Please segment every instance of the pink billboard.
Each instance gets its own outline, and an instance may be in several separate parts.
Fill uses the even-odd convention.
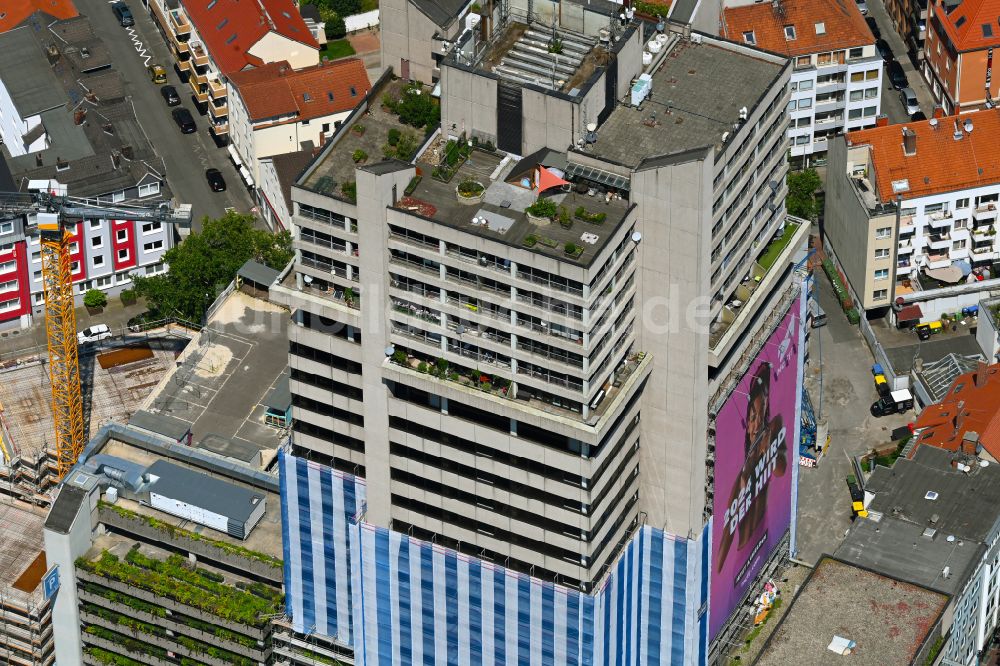
[[[778,327],[769,338],[716,417],[716,450],[709,635],[714,638],[789,529],[791,516],[793,467],[797,458],[796,432],[800,350],[798,325],[800,309],[797,298]]]

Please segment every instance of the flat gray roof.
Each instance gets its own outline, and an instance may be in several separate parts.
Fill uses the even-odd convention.
[[[261,501],[265,501],[265,495],[248,489],[175,464],[166,460],[157,460],[146,471],[159,479],[150,487],[150,491],[227,517],[238,522],[246,522]]]
[[[584,152],[620,165],[635,168],[645,159],[678,154],[723,144],[722,135],[733,130],[733,125],[738,122],[740,107],[754,108],[782,71],[783,65],[767,54],[749,55],[746,49],[703,37],[701,44],[682,39],[676,43],[653,74],[651,92],[639,108],[619,105],[597,131],[597,141]]]
[[[818,564],[792,602],[754,664],[761,666],[823,666],[842,663],[854,666],[910,666],[949,601],[947,595],[904,582],[825,556]],[[840,656],[827,648],[836,635],[857,643],[850,656]]]
[[[129,425],[143,429],[169,438],[174,441],[179,441],[190,432],[190,424],[182,420],[167,415],[154,413],[144,410],[138,410],[129,420]]]
[[[74,520],[87,495],[86,490],[64,483],[60,487],[59,493],[52,505],[45,521],[45,528],[63,534],[68,534]]]
[[[288,410],[291,406],[290,379],[290,373],[287,368],[278,379],[270,393],[265,397],[264,404],[269,408],[283,412]]]
[[[64,91],[48,62],[42,55],[37,42],[28,26],[21,26],[0,35],[0,53],[5,54],[0,60],[0,78],[22,117],[31,116],[63,105],[66,100]]]
[[[279,276],[280,272],[267,266],[252,260],[248,260],[238,271],[238,276],[259,286],[266,287],[270,286]]]
[[[968,457],[931,446],[918,446],[912,459],[901,458],[890,468],[877,466],[865,485],[865,490],[875,494],[868,508],[870,518],[856,521],[846,539],[836,551],[836,557],[897,578],[949,593],[964,585],[968,572],[985,549],[984,543],[1000,517],[1000,464],[981,467],[972,459],[970,473],[960,472],[952,465],[953,461],[966,461]],[[943,574],[946,566],[950,569],[948,577]]]

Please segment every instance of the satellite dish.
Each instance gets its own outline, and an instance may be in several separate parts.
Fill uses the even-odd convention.
[[[585,126],[588,132],[592,132],[596,131],[597,127],[597,123],[589,123]]]
[[[633,232],[631,238],[633,242],[637,244],[641,241],[642,237],[642,233],[638,231],[634,231],[636,232]]]
[[[312,276],[308,275],[304,275],[303,280],[306,284],[310,284],[314,281],[313,280]]]

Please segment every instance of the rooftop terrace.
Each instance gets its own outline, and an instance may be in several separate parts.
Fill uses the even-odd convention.
[[[487,47],[478,63],[483,70],[496,74],[503,79],[520,84],[532,84],[546,89],[567,92],[584,84],[599,67],[607,63],[609,56],[607,50],[599,46],[596,38],[570,32],[558,27],[554,35],[550,27],[514,22]]]
[[[881,575],[831,558],[823,558],[799,592],[765,646],[755,666],[818,666],[843,662],[858,666],[907,666],[913,662],[948,601],[947,595]],[[849,657],[839,656],[828,648],[835,635],[856,643]]]
[[[298,184],[306,189],[345,200],[350,200],[341,190],[343,183],[354,182],[356,164],[352,157],[359,149],[368,155],[368,163],[379,161],[383,156],[383,147],[388,144],[388,134],[392,129],[413,135],[417,145],[423,142],[423,134],[418,130],[401,122],[396,114],[384,108],[381,101],[385,94],[397,99],[406,84],[403,80],[388,80],[380,86],[376,83],[368,97],[369,105],[362,113],[351,116],[347,125],[335,137],[335,146],[320,159],[310,174]]]
[[[620,105],[598,129],[597,140],[586,151],[614,163],[635,168],[645,160],[723,144],[723,134],[731,131],[738,121],[741,107],[752,109],[758,104],[762,92],[768,89],[784,67],[762,54],[758,57],[742,52],[736,47],[723,48],[704,39],[699,43],[682,39],[675,44],[652,75],[651,92],[639,107]]]
[[[421,157],[417,164],[424,176],[410,197],[397,201],[397,208],[417,214],[462,231],[555,258],[588,267],[602,250],[631,210],[631,205],[625,199],[601,197],[584,187],[563,191],[557,188],[546,190],[544,197],[557,205],[557,219],[539,224],[529,219],[525,209],[533,204],[538,197],[537,191],[521,185],[521,179],[528,176],[535,165],[525,165],[523,173],[512,173],[517,163],[501,154],[473,149],[448,182],[443,182],[431,175],[441,161],[438,153],[445,148],[432,146]],[[469,180],[483,185],[482,201],[474,205],[459,200],[456,188]],[[575,214],[582,208],[584,215],[603,216],[602,222],[586,221]],[[584,251],[574,256],[566,252],[567,243]],[[420,204],[430,204],[433,210]]]

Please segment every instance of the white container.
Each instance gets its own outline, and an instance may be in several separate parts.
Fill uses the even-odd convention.
[[[662,45],[656,39],[652,39],[647,43],[646,48],[650,53],[658,53],[662,49]]]
[[[118,498],[118,492],[117,488],[111,486],[106,489],[105,494],[105,500],[110,504],[115,504]]]
[[[644,49],[642,56],[642,65],[646,66],[652,63],[652,54],[648,51]]]
[[[661,33],[656,35],[655,39],[661,46],[666,44],[668,40],[668,36],[665,34]]]

